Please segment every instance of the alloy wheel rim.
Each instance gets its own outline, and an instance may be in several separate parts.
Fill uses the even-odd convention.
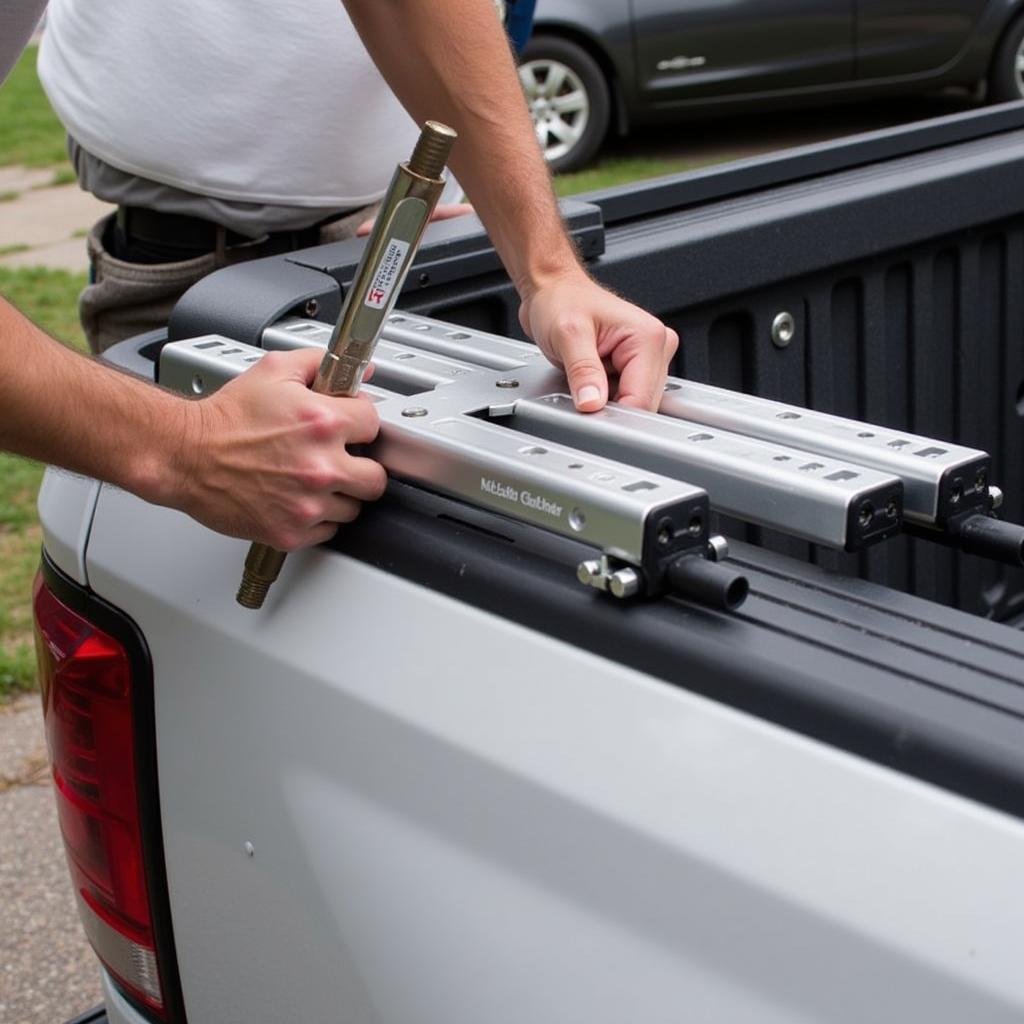
[[[581,78],[572,68],[559,61],[548,59],[536,59],[523,62],[519,68],[519,76],[533,120],[536,135],[546,160],[551,161],[564,157],[578,144],[584,133],[590,118],[590,102]]]

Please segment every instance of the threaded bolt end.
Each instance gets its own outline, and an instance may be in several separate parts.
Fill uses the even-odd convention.
[[[423,178],[439,179],[446,164],[457,135],[454,129],[435,121],[426,121],[408,164],[409,170]]]
[[[260,609],[263,605],[267,596],[272,581],[267,579],[256,576],[248,570],[244,570],[242,579],[235,599],[239,605],[248,609]]]

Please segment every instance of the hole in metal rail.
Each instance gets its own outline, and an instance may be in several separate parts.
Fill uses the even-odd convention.
[[[664,389],[665,392],[669,392],[679,390],[681,389],[681,385],[677,383],[669,382],[665,384]]]
[[[242,351],[241,349],[237,348],[228,348],[218,353],[218,356],[225,356],[238,353]]]
[[[914,452],[915,455],[926,458],[937,458],[947,453],[947,450],[939,447],[927,447]]]
[[[657,489],[658,485],[649,481],[641,480],[630,484],[624,485],[621,489],[627,492],[635,492],[653,490]]]
[[[393,360],[406,360],[410,359],[415,358],[415,354],[408,352],[399,352],[393,356]]]
[[[519,453],[525,455],[543,455],[548,453],[548,449],[540,446],[527,446],[519,449]]]
[[[813,472],[824,468],[824,464],[814,462],[810,462],[799,467],[801,471],[809,472]]]
[[[584,528],[586,521],[585,513],[579,508],[575,506],[570,513],[569,518],[569,526],[575,531],[579,532]]]
[[[432,329],[432,325],[428,324],[418,324],[413,328],[418,332],[430,332]]]
[[[708,441],[713,439],[714,436],[706,433],[697,433],[688,436],[688,440],[696,442]]]
[[[787,455],[778,455],[774,457],[773,456],[773,460],[779,462],[786,462],[791,460],[791,457]]]
[[[193,349],[202,350],[223,346],[224,342],[217,340],[209,341],[195,344]]]
[[[258,361],[263,357],[260,355],[254,355],[245,358],[244,362],[249,363],[253,363]]]
[[[191,385],[193,393],[197,394],[202,394],[205,389],[205,383],[202,376],[199,374],[195,374],[192,379]]]
[[[468,340],[471,336],[469,333],[456,331],[447,333],[444,337],[454,340]]]
[[[858,521],[861,526],[865,528],[871,525],[875,513],[874,506],[869,502],[865,502],[860,508],[858,514]]]
[[[858,473],[847,470],[840,470],[826,476],[825,479],[831,481],[846,481],[856,479],[859,475]]]
[[[568,465],[568,469],[572,470],[576,470],[584,468],[584,464],[576,462],[578,463],[572,463]]]
[[[801,414],[789,411],[777,413],[777,418],[785,420],[795,420],[801,418]]]
[[[909,446],[913,442],[903,439],[899,439],[888,442],[888,447],[899,450]]]
[[[872,438],[876,436],[873,432],[861,432],[856,435],[860,438]]]
[[[389,317],[389,323],[401,323],[406,322],[407,318],[405,316],[396,314]]]
[[[291,333],[305,333],[322,330],[321,326],[313,324],[304,323],[289,326],[286,330]]]

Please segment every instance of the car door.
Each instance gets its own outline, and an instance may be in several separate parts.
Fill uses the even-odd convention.
[[[639,94],[656,106],[668,106],[710,96],[732,96],[846,81],[853,76],[854,0],[631,0]]]
[[[939,68],[961,52],[992,0],[858,0],[856,44],[857,78],[864,79],[922,74]]]

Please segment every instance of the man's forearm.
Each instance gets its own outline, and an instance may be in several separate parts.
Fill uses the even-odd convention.
[[[374,439],[380,424],[373,403],[365,398],[337,399],[309,391],[322,355],[314,350],[266,354],[258,364],[205,399],[188,400],[74,352],[50,339],[0,298],[0,449],[45,461],[122,487],[149,501],[180,509],[214,530],[289,550],[328,539],[339,524],[357,516],[361,502],[379,497],[387,483],[383,468],[368,458],[350,454],[346,445],[366,445]]]
[[[579,267],[575,252],[564,231],[545,164],[520,87],[510,49],[491,0],[448,0],[428,4],[418,0],[344,0],[347,10],[376,63],[403,104],[418,121],[433,118],[451,124],[462,136],[452,155],[452,167],[484,223],[521,295],[527,296],[546,281]],[[407,52],[395,44],[399,31],[403,38],[417,41]]]
[[[0,299],[0,448],[102,479],[157,499],[168,462],[182,448],[185,423],[180,401],[173,396],[102,365],[55,342]]]

